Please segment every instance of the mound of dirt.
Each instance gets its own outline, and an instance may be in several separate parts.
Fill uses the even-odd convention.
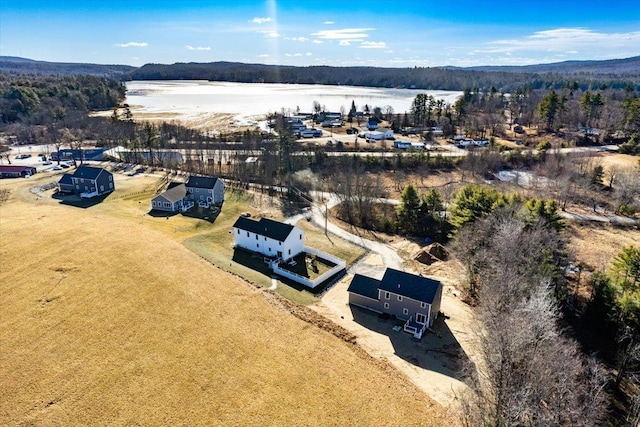
[[[430,265],[438,261],[446,261],[449,257],[449,252],[440,243],[434,243],[421,250],[414,258],[417,261],[423,264]]]
[[[449,253],[447,249],[445,247],[438,243],[434,243],[429,247],[428,251],[431,255],[439,260],[444,261],[446,261],[449,257]]]
[[[414,257],[415,260],[423,264],[430,265],[437,261],[439,261],[440,260],[433,256],[428,252],[426,251],[420,251],[417,256]]]

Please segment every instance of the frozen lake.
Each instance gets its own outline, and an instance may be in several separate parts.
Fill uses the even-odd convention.
[[[312,112],[315,100],[328,111],[338,112],[342,107],[347,114],[353,100],[358,111],[362,111],[365,104],[371,108],[380,107],[384,112],[386,106],[390,106],[397,115],[408,112],[416,95],[422,93],[444,100],[446,104],[453,104],[463,92],[451,91],[374,88],[346,86],[272,84],[196,81],[180,80],[176,81],[134,81],[126,82],[127,91],[126,102],[139,112],[151,114],[172,113],[187,118],[199,116],[203,114],[230,113],[240,119],[265,115],[271,112],[280,112],[295,113],[298,108],[300,112]]]

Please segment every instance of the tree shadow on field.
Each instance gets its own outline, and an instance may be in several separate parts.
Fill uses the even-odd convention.
[[[399,319],[385,316],[360,307],[350,305],[350,309],[355,322],[366,328],[389,338],[394,350],[395,355],[416,366],[445,375],[460,381],[465,381],[467,377],[465,367],[470,363],[467,355],[449,328],[444,317],[440,315],[430,330],[425,331],[421,340],[414,339],[412,334],[406,333],[402,329],[397,331],[392,328],[398,326],[402,328],[405,322]]]

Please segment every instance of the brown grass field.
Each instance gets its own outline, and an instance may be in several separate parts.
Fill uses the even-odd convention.
[[[0,180],[0,190],[10,190],[7,200],[0,202],[0,425],[334,425],[345,426],[438,425],[451,424],[441,409],[393,368],[366,355],[362,350],[270,303],[264,292],[217,268],[183,246],[180,241],[199,232],[188,218],[150,219],[140,215],[151,195],[125,196],[138,187],[118,178],[118,189],[103,204],[84,209],[61,205],[48,197],[40,198],[29,192],[29,188],[52,179],[38,174],[29,180]]]

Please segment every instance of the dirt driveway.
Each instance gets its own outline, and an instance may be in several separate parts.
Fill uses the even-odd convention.
[[[347,289],[353,276],[350,273],[328,291],[317,304],[311,307],[319,313],[356,335],[358,344],[373,357],[385,359],[403,373],[422,390],[436,401],[446,407],[452,407],[455,401],[455,396],[465,387],[460,370],[472,348],[473,334],[469,332],[472,325],[471,309],[459,299],[458,294],[454,287],[443,278],[430,276],[443,281],[445,285],[441,309],[447,318],[440,317],[436,322],[433,329],[435,333],[426,333],[421,341],[415,341],[409,333],[393,330],[398,321],[380,319],[376,313],[349,305]],[[370,254],[360,262],[374,266],[381,259],[378,254]]]

